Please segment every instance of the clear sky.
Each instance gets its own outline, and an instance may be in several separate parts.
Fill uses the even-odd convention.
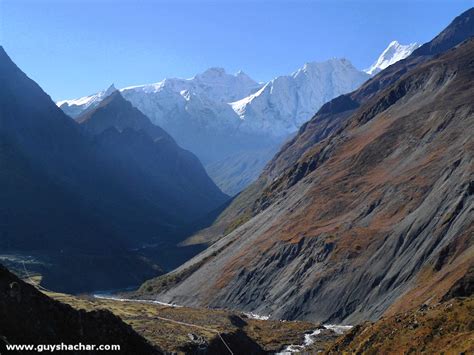
[[[276,76],[290,73],[310,61],[319,61],[334,57],[346,57],[357,67],[362,69],[369,66],[392,40],[397,39],[402,43],[425,42],[442,30],[455,16],[474,5],[474,0],[419,0],[403,1],[375,0],[371,1],[341,0],[322,1],[288,0],[221,1],[99,0],[0,0],[0,42],[15,62],[56,100],[87,95],[108,87],[112,83],[119,87],[159,81],[166,77],[189,77],[212,66],[219,66],[232,73],[241,69],[258,81],[266,81]]]

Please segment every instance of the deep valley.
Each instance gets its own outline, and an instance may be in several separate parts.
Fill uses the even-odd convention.
[[[364,9],[364,22],[351,5],[320,2],[257,2],[226,12],[236,4],[187,4],[178,9],[169,3],[91,1],[86,11],[75,2],[6,2],[5,31],[0,50],[0,353],[52,352],[97,354],[117,345],[116,354],[156,354],[465,354],[474,353],[474,8],[455,3],[378,4]],[[221,59],[230,69],[243,63],[262,76],[260,82],[240,70],[235,75],[214,64]],[[308,53],[316,58],[287,75],[281,75]],[[389,44],[375,61],[371,51],[382,43]],[[256,24],[243,9],[249,7],[260,16]],[[226,17],[235,18],[231,25],[217,26]],[[113,76],[119,83],[102,90]],[[405,45],[389,37],[398,32]],[[354,56],[353,62],[333,54]],[[170,71],[182,73],[183,77],[170,76]],[[136,80],[152,84],[129,85]],[[75,348],[84,343],[91,349]],[[155,82],[157,74],[166,78]]]

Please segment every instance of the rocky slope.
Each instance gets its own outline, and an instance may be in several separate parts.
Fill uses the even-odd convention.
[[[473,221],[474,185],[472,124],[473,118],[474,40],[468,38],[473,37],[474,8],[454,20],[452,24],[431,42],[421,47],[406,59],[387,68],[354,92],[340,97],[323,106],[316,116],[301,128],[297,136],[285,145],[267,166],[259,181],[238,196],[213,226],[223,238],[211,233],[210,238],[219,239],[210,248],[169,275],[146,283],[138,293],[182,304],[233,307],[279,318],[304,319],[349,323],[378,318],[398,300],[414,305],[439,300],[469,269],[473,262]]]
[[[74,345],[81,343],[85,345],[120,345],[120,354],[162,354],[159,348],[151,346],[147,341],[136,333],[132,328],[110,312],[105,310],[95,310],[90,312],[75,309],[70,306],[51,299],[30,285],[20,280],[0,264],[0,350],[6,352],[6,344],[28,344],[35,345],[58,344]],[[60,351],[56,349],[58,353],[65,353]]]
[[[167,207],[158,191],[153,171],[141,169],[131,153],[118,159],[116,153],[103,148],[117,142],[130,143],[125,136],[111,131],[104,132],[100,143],[84,133],[78,124],[63,113],[40,88],[13,63],[2,48],[0,52],[0,77],[3,85],[0,91],[0,196],[0,244],[3,253],[14,257],[16,267],[21,267],[25,259],[32,257],[34,271],[43,274],[45,286],[61,290],[76,291],[123,287],[139,283],[160,273],[161,269],[135,249],[145,244],[153,244],[172,239],[177,243],[185,236],[184,224],[192,222],[189,214],[182,214]],[[197,210],[204,215],[219,206],[226,198],[208,178],[193,155],[181,152],[183,167],[193,174],[188,180],[196,180],[194,202],[190,208],[193,213]],[[184,203],[171,205],[177,209],[190,201],[180,187],[174,199]],[[158,150],[159,141],[154,143],[149,137],[149,147]],[[137,148],[129,145],[122,150]],[[179,165],[170,170],[176,173]],[[140,135],[129,131],[129,136]],[[180,170],[181,177],[188,174]]]

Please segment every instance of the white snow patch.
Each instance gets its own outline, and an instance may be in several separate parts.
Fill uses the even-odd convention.
[[[323,326],[327,329],[333,330],[336,333],[341,335],[350,330],[353,326],[347,325],[340,325],[326,324]]]
[[[260,320],[268,320],[270,319],[270,315],[267,316],[263,315],[259,315],[251,312],[247,313],[244,312],[244,313],[248,318]]]

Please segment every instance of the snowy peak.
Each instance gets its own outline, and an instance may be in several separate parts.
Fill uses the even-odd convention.
[[[311,118],[324,103],[340,95],[354,90],[369,78],[369,75],[355,68],[349,60],[336,58],[321,62],[310,62],[290,75],[280,76],[272,80],[257,92],[240,100],[229,103],[233,109],[240,118],[242,122],[240,129],[252,132],[265,132],[274,136],[284,136],[297,131],[302,124]]]
[[[405,45],[400,44],[398,41],[394,40],[388,46],[382,53],[377,60],[372,66],[364,70],[367,74],[374,75],[391,65],[407,57],[416,49],[421,46],[417,43],[413,43]]]
[[[222,68],[210,68],[204,72],[195,76],[192,80],[191,90],[199,94],[205,95],[214,100],[222,102],[228,102],[236,100],[249,95],[260,89],[261,85],[244,73],[240,71],[236,75],[229,74]]]
[[[344,58],[335,58],[320,62],[313,62],[305,63],[304,66],[290,75],[295,79],[297,79],[301,76],[317,76],[315,77],[326,76],[324,77],[345,74],[349,72],[360,72],[352,64],[350,61]]]

